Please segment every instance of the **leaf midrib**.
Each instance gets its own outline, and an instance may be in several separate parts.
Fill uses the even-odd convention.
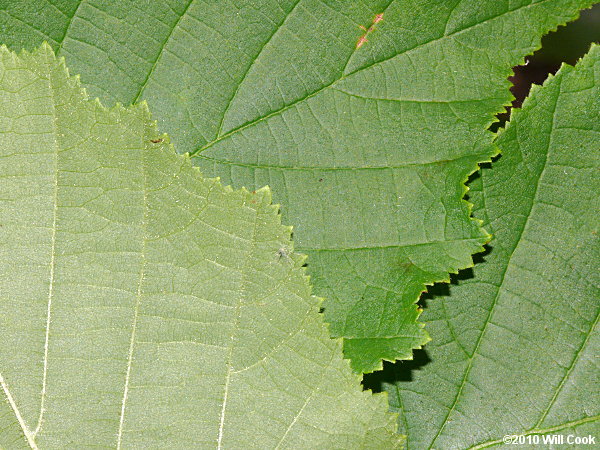
[[[457,394],[438,432],[428,447],[433,448],[437,439],[440,437],[447,424],[450,416],[458,403],[467,380],[473,365],[474,360],[481,343],[485,336],[495,310],[505,279],[508,270],[511,265],[512,258],[522,239],[532,214],[533,208],[537,203],[540,182],[547,167],[548,161],[548,157],[553,146],[553,132],[555,129],[557,106],[560,98],[562,81],[563,77],[557,77],[556,81],[557,85],[557,93],[553,108],[552,120],[549,132],[549,137],[546,152],[544,152],[544,161],[536,181],[535,189],[527,215],[516,241],[508,256],[508,260],[506,264],[492,304],[483,329],[477,341],[476,346],[470,358]],[[534,428],[540,424],[544,419],[561,390],[566,379],[575,365],[579,355],[582,349],[588,341],[593,330],[598,321],[598,314],[596,319],[585,339],[582,345],[579,349],[570,367],[565,374],[560,383],[556,388],[556,392],[542,416],[537,422]],[[484,199],[485,187],[485,178],[483,176],[481,194]],[[488,219],[488,226],[491,225]]]
[[[446,164],[458,161],[462,159],[472,159],[476,157],[486,158],[490,156],[489,152],[487,153],[460,155],[454,158],[419,162],[408,162],[404,164],[373,166],[289,166],[270,164],[260,164],[244,163],[233,161],[229,161],[207,156],[200,154],[196,156],[199,159],[215,162],[226,165],[230,165],[240,167],[245,167],[257,169],[271,169],[295,171],[353,171],[376,170],[380,170],[401,169],[409,167],[420,167],[429,165]]]
[[[553,121],[550,129],[547,150],[544,154],[545,159],[539,174],[535,187],[534,195],[532,197],[526,217],[515,243],[508,256],[508,259],[505,266],[489,312],[486,318],[483,329],[476,343],[457,393],[453,402],[447,413],[443,422],[428,448],[432,449],[448,423],[450,416],[454,411],[461,397],[463,390],[471,371],[476,355],[485,336],[494,313],[512,258],[523,236],[535,204],[538,193],[539,183],[545,170],[548,159],[548,154],[552,141],[552,132],[554,128],[554,118],[558,101],[558,96],[557,94],[553,112]],[[485,179],[482,173],[482,196],[484,195],[485,189]],[[492,234],[495,234],[492,229]]]

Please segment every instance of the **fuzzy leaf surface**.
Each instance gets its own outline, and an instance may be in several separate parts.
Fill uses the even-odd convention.
[[[521,110],[513,110],[513,119],[497,140],[503,156],[471,184],[474,213],[494,235],[484,262],[475,265],[472,273],[450,286],[449,294],[429,300],[423,316],[434,340],[426,349],[430,361],[411,371],[412,381],[384,382],[393,409],[401,413],[401,430],[408,435],[408,448],[478,448],[501,445],[503,435],[555,434],[600,437],[600,333],[597,326],[600,309],[600,240],[598,236],[600,203],[600,46],[595,46],[575,67],[565,66],[542,87],[536,85]],[[407,370],[398,365],[386,368],[385,378],[407,378]]]
[[[32,54],[17,55],[0,48],[0,446],[4,448],[90,448],[392,448],[399,444],[394,415],[388,414],[385,396],[364,392],[342,353],[342,340],[331,340],[303,270],[304,257],[293,253],[289,227],[283,227],[267,188],[253,193],[223,187],[217,179],[204,179],[186,156],[176,155],[166,135],[159,135],[144,103],[125,109],[119,105],[109,110],[88,98],[46,44]]]
[[[270,184],[286,222],[293,224],[296,247],[310,256],[309,270],[316,294],[326,298],[325,313],[333,336],[345,337],[345,353],[357,371],[371,371],[381,366],[381,359],[411,358],[412,350],[428,341],[414,304],[425,285],[449,278],[447,274],[472,265],[471,257],[489,237],[469,217],[469,207],[463,200],[465,178],[493,154],[492,135],[484,130],[510,98],[508,79],[511,69],[538,46],[541,35],[572,18],[591,0],[428,0],[377,0],[366,2],[350,0],[253,0],[209,2],[198,0],[122,0],[15,0],[5,6],[1,39],[14,47],[37,45],[46,38],[82,79],[93,95],[127,104],[145,98],[180,150],[191,152],[206,175],[220,176],[225,183],[255,189]]]

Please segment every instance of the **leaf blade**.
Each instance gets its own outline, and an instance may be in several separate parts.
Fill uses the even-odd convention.
[[[410,429],[408,445],[419,448],[436,446],[483,447],[499,444],[503,435],[538,434],[561,434],[580,427],[582,433],[598,431],[597,397],[597,370],[594,355],[600,342],[598,334],[598,243],[596,214],[600,208],[595,194],[600,187],[594,174],[598,169],[598,75],[600,56],[598,45],[594,47],[575,67],[565,66],[541,87],[535,86],[521,110],[515,110],[513,118],[497,142],[503,153],[498,161],[471,185],[477,215],[495,236],[484,262],[474,267],[473,274],[451,286],[449,297],[434,298],[424,314],[436,339],[429,347],[432,362],[412,371],[415,381],[384,383],[395,410],[402,409],[405,423],[403,433]]]
[[[469,219],[469,207],[462,199],[467,176],[495,153],[491,134],[484,131],[510,98],[508,78],[511,68],[539,46],[539,36],[572,18],[592,1],[451,2],[377,1],[365,5],[354,2],[280,1],[252,1],[214,6],[191,0],[181,0],[168,7],[164,2],[81,3],[60,48],[70,64],[83,74],[92,93],[110,101],[148,100],[182,151],[195,152],[195,162],[206,174],[222,177],[225,183],[253,189],[270,184],[287,222],[294,224],[297,248],[311,256],[309,269],[318,295],[326,298],[325,313],[333,335],[346,338],[346,352],[357,371],[370,372],[381,366],[381,359],[407,358],[429,339],[418,319],[415,301],[427,284],[448,279],[448,273],[473,265],[470,254],[480,251],[489,236]],[[415,246],[430,247],[427,259]],[[358,47],[361,35],[368,40]]]
[[[47,45],[31,53],[16,54],[0,49],[0,103],[3,107],[0,171],[3,177],[0,219],[1,315],[0,368],[4,398],[0,442],[37,448],[71,446],[143,447],[148,446],[255,447],[342,446],[394,448],[402,441],[395,433],[394,417],[386,412],[385,397],[366,393],[342,356],[341,342],[330,339],[302,268],[305,258],[293,253],[289,227],[283,227],[267,188],[253,193],[225,188],[216,180],[202,178],[187,156],[176,155],[166,135],[159,136],[145,104],[107,109],[85,97],[75,77],[70,77]]]

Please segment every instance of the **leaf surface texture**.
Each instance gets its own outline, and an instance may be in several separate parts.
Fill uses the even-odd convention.
[[[423,316],[433,337],[427,348],[430,362],[411,371],[412,380],[385,384],[393,409],[401,412],[401,429],[408,434],[408,448],[476,448],[501,445],[503,435],[552,434],[598,435],[600,431],[600,383],[598,318],[600,310],[600,243],[598,232],[600,177],[600,46],[595,46],[575,67],[565,66],[541,87],[535,85],[522,110],[514,110],[512,120],[496,141],[503,154],[471,184],[474,213],[494,235],[484,262],[475,265],[472,275],[450,286],[449,294],[429,300]],[[390,367],[386,376],[407,375],[402,367]]]
[[[345,337],[345,353],[357,371],[371,371],[381,366],[380,359],[410,358],[414,349],[428,341],[414,304],[426,284],[447,279],[449,273],[472,265],[471,257],[490,237],[469,219],[469,207],[463,200],[465,178],[493,154],[492,135],[484,130],[510,98],[508,78],[511,68],[539,46],[539,39],[547,31],[572,19],[590,0],[451,0],[378,0],[361,3],[353,0],[254,0],[207,2],[202,0],[40,1],[16,0],[3,11],[7,26],[1,38],[13,47],[34,46],[46,38],[83,79],[91,94],[110,102],[130,103],[145,98],[180,150],[190,152],[205,174],[220,176],[225,183],[255,189],[269,184],[287,222],[294,225],[296,247],[310,256],[309,270],[316,294],[326,298],[325,313],[332,335]],[[384,19],[374,24],[378,13]]]
[[[126,109],[118,105],[109,110],[88,98],[47,45],[31,53],[15,54],[0,48],[0,330],[0,446],[10,448],[118,447],[127,448],[394,448],[402,440],[395,432],[395,417],[387,412],[385,396],[362,392],[359,379],[342,356],[342,340],[331,340],[302,267],[305,258],[293,253],[289,227],[283,227],[267,188],[253,193],[223,187],[217,179],[204,179],[186,156],[176,155],[167,135],[159,135],[144,103]]]

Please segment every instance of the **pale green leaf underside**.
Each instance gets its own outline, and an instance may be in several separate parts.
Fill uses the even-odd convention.
[[[120,106],[107,110],[98,102],[90,102],[47,45],[31,54],[17,55],[0,48],[0,316],[0,447],[70,448],[105,447],[144,448],[386,448],[398,446],[402,437],[395,434],[395,416],[387,413],[386,396],[366,393],[342,356],[342,341],[330,339],[302,267],[304,258],[292,252],[289,227],[282,226],[267,189],[252,193],[225,188],[216,180],[202,178],[187,157],[176,155],[166,135],[159,136],[144,103],[127,109]]]
[[[386,385],[393,408],[401,412],[401,430],[408,435],[408,448],[460,448],[500,445],[503,435],[542,433],[600,437],[600,334],[597,326],[600,309],[600,241],[598,233],[600,209],[600,47],[594,46],[588,55],[574,67],[565,66],[541,88],[537,86],[497,141],[503,155],[471,185],[475,214],[494,235],[484,262],[473,267],[473,277],[450,287],[450,296],[431,299],[423,316],[434,340],[426,349],[432,362],[412,372],[413,381]]]
[[[46,38],[82,78],[91,93],[109,101],[128,103],[145,98],[180,150],[192,152],[205,173],[220,176],[225,183],[254,189],[269,184],[287,222],[294,225],[296,247],[309,255],[309,270],[317,294],[326,298],[325,313],[333,335],[346,337],[345,352],[356,370],[369,371],[379,367],[381,359],[411,358],[411,350],[428,341],[414,304],[425,284],[447,279],[447,273],[472,265],[471,254],[479,250],[488,237],[469,217],[462,184],[469,173],[494,152],[486,125],[510,98],[507,79],[511,67],[538,46],[541,35],[574,17],[590,0],[438,0],[376,0],[362,3],[354,0],[257,0],[206,2],[198,0],[151,1],[63,0],[16,0],[2,13],[5,26],[0,39],[14,47],[37,45]],[[357,41],[379,12],[385,15],[358,50]]]

